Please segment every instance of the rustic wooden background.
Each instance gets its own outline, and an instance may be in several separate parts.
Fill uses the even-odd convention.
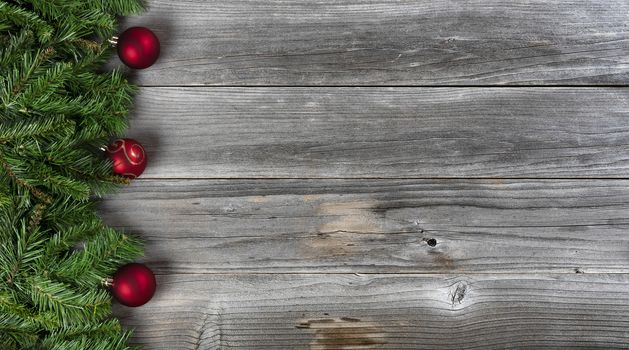
[[[126,326],[135,328],[134,341],[150,349],[394,349],[629,348],[629,89],[629,2],[622,0],[148,0],[149,13],[126,21],[123,26],[144,25],[154,29],[162,41],[162,55],[155,67],[127,73],[140,86],[129,134],[146,145],[150,165],[141,180],[101,202],[100,210],[106,222],[147,240],[145,260],[158,274],[159,289],[153,300],[142,308],[114,308]]]

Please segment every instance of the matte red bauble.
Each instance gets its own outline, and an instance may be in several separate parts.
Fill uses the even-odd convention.
[[[107,147],[106,151],[107,157],[113,161],[113,171],[117,174],[132,179],[140,176],[146,167],[147,159],[145,151],[141,144],[133,139],[125,138],[115,140],[112,144]]]
[[[149,268],[142,264],[136,263],[130,263],[119,268],[113,277],[112,288],[112,292],[114,296],[121,304],[132,307],[140,306],[148,302],[154,294],[156,289],[156,282],[154,274]]]
[[[144,27],[132,27],[120,34],[117,40],[117,49],[118,55],[123,63],[132,68],[137,69],[143,69],[152,65],[158,58],[160,51],[160,45],[159,40],[155,34],[150,30]]]

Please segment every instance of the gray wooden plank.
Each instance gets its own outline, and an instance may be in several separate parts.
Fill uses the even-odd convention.
[[[629,180],[545,180],[358,180],[136,180],[131,186],[99,203],[100,212],[106,223],[143,237],[147,241],[146,260],[158,273],[240,273],[245,272],[268,273],[323,272],[346,273],[441,273],[480,272],[484,273],[583,272],[629,272]]]
[[[151,302],[140,308],[115,307],[115,312],[127,327],[135,328],[134,341],[150,349],[200,350],[205,349],[430,349],[619,349],[629,347],[629,277],[624,274],[607,275],[571,274],[542,276],[528,275],[357,275],[353,274],[311,275],[247,275],[169,274],[158,276],[158,292]]]
[[[129,135],[145,144],[150,159],[144,178],[349,177],[587,177],[597,176],[626,177],[629,173],[629,88],[392,88],[212,88],[208,87],[166,88],[143,88],[137,99]]]
[[[622,0],[464,0],[331,0],[319,1],[297,0],[189,0],[183,1],[149,0],[150,12],[128,20],[123,26],[144,25],[154,29],[162,41],[162,54],[155,66],[134,75],[136,82],[146,85],[230,84],[235,85],[400,85],[577,84],[626,84],[629,80],[629,30],[627,26],[629,2]]]

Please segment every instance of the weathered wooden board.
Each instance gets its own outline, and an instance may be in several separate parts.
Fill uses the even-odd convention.
[[[472,272],[629,272],[629,180],[604,181],[442,180],[158,180],[144,181],[136,180],[132,186],[102,202],[100,208],[105,222],[129,232],[139,234],[147,241],[147,260],[158,273],[259,272],[358,272],[363,273],[386,272],[449,273]]]
[[[158,274],[158,294],[142,308],[114,308],[126,325],[136,329],[135,341],[149,349],[394,349],[629,348],[629,134],[629,88],[508,88],[432,87],[443,85],[626,85],[629,80],[629,2],[622,0],[322,0],[186,0],[182,1],[150,0],[148,14],[127,20],[124,26],[145,25],[155,30],[162,41],[162,55],[156,65],[143,71],[127,71],[132,80],[142,85],[128,135],[141,141],[148,151],[149,167],[141,179],[99,204],[105,222],[147,239],[145,260]]]
[[[151,0],[149,12],[127,22],[124,26],[145,25],[155,30],[162,41],[162,54],[157,64],[135,76],[137,82],[146,85],[232,84],[241,85],[347,85],[384,84],[388,85],[491,84],[625,84],[629,78],[629,32],[628,23],[629,3],[625,0],[464,0],[330,0],[320,1],[298,0],[189,0],[185,1]]]
[[[141,141],[146,147],[150,161],[144,178],[340,177],[587,177],[598,176],[629,177],[629,89],[615,88],[396,88],[189,88],[144,88],[138,97],[129,135]]]
[[[123,317],[125,325],[136,328],[135,341],[152,350],[241,349],[460,349],[578,349],[617,349],[629,347],[629,276],[624,274],[606,275],[572,274],[542,276],[522,275],[465,275],[447,276],[330,274],[326,275],[249,275],[169,274],[158,276],[159,289],[153,300],[141,308],[116,308],[116,314]]]

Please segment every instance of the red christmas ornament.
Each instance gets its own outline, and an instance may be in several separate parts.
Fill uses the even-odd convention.
[[[107,155],[113,162],[113,171],[117,174],[132,179],[140,176],[146,167],[147,161],[145,150],[140,143],[133,139],[127,138],[115,140],[112,144],[107,147],[106,151]]]
[[[155,34],[150,30],[144,27],[131,27],[123,32],[118,38],[117,43],[117,49],[118,55],[123,63],[132,68],[137,69],[143,69],[152,65],[158,58],[160,51],[160,45],[159,40]]]
[[[154,294],[156,289],[156,282],[154,274],[149,268],[142,264],[136,263],[130,263],[119,268],[113,277],[112,286],[112,292],[114,296],[121,304],[132,307],[140,306],[148,302]]]

